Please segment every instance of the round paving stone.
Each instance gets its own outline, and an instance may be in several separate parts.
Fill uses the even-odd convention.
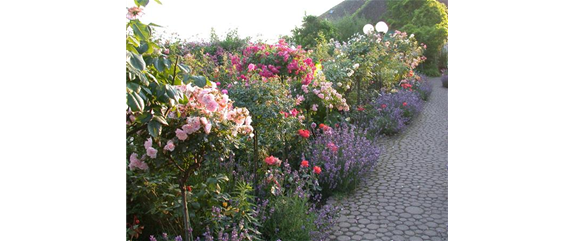
[[[339,227],[343,227],[341,228],[345,227],[349,227],[352,225],[349,223],[345,222],[341,222],[340,224],[339,222]]]
[[[337,239],[337,240],[342,241],[347,241],[351,240],[351,238],[347,236],[343,235],[341,237],[340,235]]]
[[[432,228],[434,228],[438,226],[438,224],[433,222],[430,222],[426,223],[426,225]]]
[[[371,220],[365,219],[359,219],[359,223],[365,224],[370,223],[371,223]]]
[[[418,237],[411,237],[410,236],[409,241],[422,241],[424,240]]]
[[[405,238],[401,236],[397,235],[395,235],[391,237],[391,240],[394,241],[405,241]]]
[[[366,226],[368,229],[376,229],[380,226],[375,224],[374,224],[370,224]]]
[[[372,234],[367,234],[363,235],[363,238],[366,239],[375,239],[376,237],[376,235]]]
[[[404,231],[409,229],[409,227],[405,225],[398,225],[397,228]]]
[[[405,209],[408,213],[413,214],[421,214],[425,211],[424,210],[418,207],[408,207]]]

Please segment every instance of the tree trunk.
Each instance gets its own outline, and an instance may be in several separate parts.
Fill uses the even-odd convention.
[[[184,225],[185,231],[184,229],[185,237],[185,241],[191,241],[189,232],[190,228],[190,222],[187,204],[186,192],[185,181],[183,177],[181,181],[180,179],[180,189],[182,197],[182,207],[183,213]]]

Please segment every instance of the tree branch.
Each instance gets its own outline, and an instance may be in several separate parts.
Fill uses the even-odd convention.
[[[146,124],[143,125],[127,133],[126,136],[130,136],[139,131],[143,129],[148,125]]]
[[[167,155],[168,159],[179,171],[184,172],[186,171],[174,161],[170,155]]]

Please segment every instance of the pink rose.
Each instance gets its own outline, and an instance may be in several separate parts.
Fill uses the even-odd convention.
[[[130,163],[128,166],[130,170],[133,170],[137,168],[143,170],[147,170],[148,168],[147,164],[136,157],[139,156],[135,153],[132,153],[130,157]],[[143,160],[143,157],[142,158]]]
[[[152,147],[152,138],[150,138],[152,137],[148,138],[144,144],[145,149],[147,149],[151,147]]]
[[[174,151],[175,147],[175,145],[172,140],[169,140],[165,146],[164,145],[164,150],[169,151]]]
[[[205,102],[207,103],[206,105],[206,109],[211,112],[213,112],[217,111],[217,110],[219,106],[219,104],[215,101],[208,101],[210,102]]]
[[[313,104],[311,108],[312,111],[317,111],[318,109],[318,105],[317,104]]]
[[[145,153],[149,156],[151,157],[149,158],[156,158],[157,154],[157,150],[155,148],[151,147],[145,150],[148,151]]]
[[[187,136],[186,132],[180,129],[177,129],[176,132],[176,137],[180,140],[182,141],[187,139],[188,136]]]
[[[205,117],[201,117],[200,120],[204,127],[204,130],[206,134],[209,134],[212,126],[211,122],[206,119]]]
[[[256,67],[254,64],[250,63],[248,66],[248,70],[249,72],[253,71]]]

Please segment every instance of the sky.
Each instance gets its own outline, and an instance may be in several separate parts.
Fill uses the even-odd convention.
[[[268,42],[276,42],[279,35],[290,35],[292,30],[297,26],[301,26],[302,20],[305,15],[320,15],[344,0],[323,0],[319,1],[307,0],[242,0],[238,1],[220,0],[209,1],[205,0],[198,1],[192,0],[161,0],[162,4],[157,4],[154,0],[150,0],[148,5],[144,9],[144,15],[140,18],[142,22],[147,23],[152,22],[164,26],[163,30],[158,29],[158,33],[177,33],[181,39],[196,40],[200,39],[209,40],[212,27],[221,38],[230,30],[237,28],[240,37],[250,37]],[[126,7],[136,6],[133,0],[126,0]]]

